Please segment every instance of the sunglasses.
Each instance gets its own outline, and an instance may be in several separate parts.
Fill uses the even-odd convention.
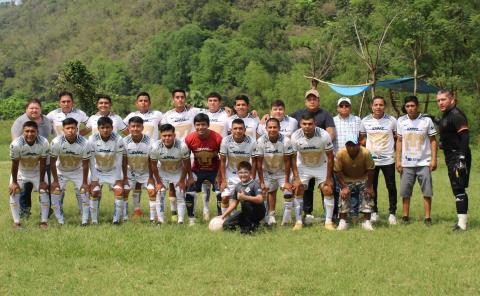
[[[340,104],[339,107],[342,108],[348,108],[352,105],[346,104]]]

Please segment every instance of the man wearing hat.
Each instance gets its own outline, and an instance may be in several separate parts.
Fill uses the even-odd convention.
[[[339,150],[336,155],[334,170],[340,190],[340,200],[339,205],[340,217],[340,221],[336,230],[346,230],[348,225],[346,220],[353,200],[357,199],[360,206],[360,210],[364,215],[364,221],[362,224],[362,228],[369,231],[374,230],[370,220],[372,209],[374,205],[373,200],[373,181],[375,165],[370,153],[366,148],[359,145],[358,135],[351,135],[346,138],[345,147]]]
[[[327,131],[333,142],[335,139],[335,124],[332,117],[329,112],[325,110],[320,108],[320,103],[319,94],[316,89],[309,89],[305,94],[305,108],[294,112],[290,116],[294,118],[299,122],[304,114],[309,113],[313,115],[315,121],[315,125]],[[306,224],[313,222],[314,218],[312,214],[313,210],[313,193],[315,185],[314,179],[311,179],[308,184],[308,188],[304,191],[304,204],[305,220]]]

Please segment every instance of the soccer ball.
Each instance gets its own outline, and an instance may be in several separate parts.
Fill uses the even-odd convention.
[[[210,221],[209,226],[208,225],[210,231],[214,231],[214,232],[223,230],[223,225],[224,221],[223,219],[219,217],[215,217]]]

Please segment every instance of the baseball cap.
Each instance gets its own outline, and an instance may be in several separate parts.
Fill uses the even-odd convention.
[[[358,135],[357,135],[351,134],[353,135],[348,135],[346,139],[346,144],[350,142],[356,145],[359,143],[358,139]]]
[[[339,105],[343,102],[347,102],[350,106],[351,104],[351,100],[349,98],[345,97],[340,97],[342,98],[339,98],[337,102],[337,106],[341,106]]]
[[[319,94],[317,90],[313,89],[308,90],[305,94],[305,98],[306,98],[310,95],[314,95],[315,97],[319,98]]]

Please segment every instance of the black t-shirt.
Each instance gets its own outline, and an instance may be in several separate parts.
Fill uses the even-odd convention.
[[[461,130],[468,129],[468,122],[466,117],[464,113],[455,106],[449,110],[443,113],[442,117],[439,122],[440,141],[445,154],[447,156],[456,154],[458,152],[468,153],[470,151],[462,151],[461,143],[459,133]]]
[[[237,194],[242,191],[247,195],[251,196],[255,196],[262,193],[261,187],[259,186],[258,182],[253,179],[252,178],[249,182],[245,183],[240,182],[236,185],[235,190],[232,196],[232,199],[237,200],[238,200]],[[251,203],[259,206],[260,207],[264,207],[263,203],[259,204],[253,203]],[[245,201],[241,201],[242,204]]]
[[[317,111],[313,112],[312,112],[307,109],[302,109],[296,111],[290,115],[291,117],[295,118],[298,122],[300,124],[301,117],[305,114],[307,113],[311,113],[314,115],[315,121],[316,126],[326,130],[326,128],[332,127],[335,128],[335,126],[333,118],[329,113],[329,112],[322,109],[318,109]]]

